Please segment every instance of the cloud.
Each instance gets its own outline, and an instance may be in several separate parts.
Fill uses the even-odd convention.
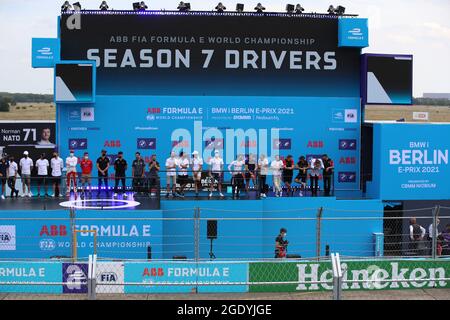
[[[422,24],[429,36],[443,40],[450,40],[450,27],[446,27],[439,24],[440,23],[432,22],[426,22]]]

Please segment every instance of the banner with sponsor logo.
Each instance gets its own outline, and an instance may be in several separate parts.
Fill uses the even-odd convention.
[[[0,285],[0,292],[17,293],[62,293],[61,279],[63,278],[62,273],[62,263],[57,261],[47,262],[28,262],[24,261],[20,262],[1,261],[0,264],[0,282],[37,283],[43,282],[50,283],[56,283],[59,285],[53,285],[49,284],[43,285],[6,285],[4,284]]]
[[[168,293],[195,292],[197,287],[199,293],[214,292],[248,292],[248,286],[244,285],[226,285],[227,282],[248,282],[248,263],[242,262],[204,262],[200,263],[178,262],[167,262],[153,263],[125,262],[125,282],[142,283],[143,285],[125,286],[125,293]],[[196,285],[197,281],[199,283],[217,283],[217,285]],[[165,283],[175,283],[175,285],[160,285]],[[176,286],[176,283],[185,284]]]
[[[98,254],[105,258],[147,259],[149,246],[153,249],[153,258],[162,258],[162,220],[138,220],[149,216],[147,212],[132,210],[127,211],[106,210],[89,210],[77,212],[77,219],[73,222],[77,235],[77,254],[79,258],[85,258],[94,253],[94,229],[97,233],[96,244]],[[37,258],[72,257],[72,249],[73,239],[71,229],[71,221],[68,216],[69,211],[34,211],[32,217],[39,220],[26,219],[19,221],[14,219],[21,218],[31,218],[28,211],[18,211],[12,212],[2,211],[2,216],[11,220],[5,219],[0,227],[0,258]],[[152,218],[162,217],[162,212],[158,210],[152,210]],[[103,220],[106,211],[108,219],[117,218],[117,220]],[[136,221],[129,219],[122,219],[136,217]],[[83,220],[83,218],[90,218],[90,220]]]
[[[111,14],[107,12],[101,15],[88,13],[75,15],[63,14],[60,21],[61,56],[62,60],[93,60],[97,64],[98,76],[97,91],[99,95],[214,95],[218,96],[229,95],[256,96],[262,94],[272,96],[316,96],[339,97],[359,96],[359,48],[338,48],[338,20],[337,16],[314,17],[305,15],[293,16],[260,16],[225,14],[208,14],[200,15],[160,12],[156,14]],[[78,25],[74,27],[72,19],[77,19]]]
[[[218,149],[226,164],[231,163],[238,154],[265,154],[272,160],[277,153],[282,159],[291,154],[295,161],[302,155],[309,159],[328,154],[335,164],[335,189],[359,189],[360,111],[359,98],[279,97],[176,97],[150,96],[97,96],[95,121],[86,121],[82,116],[88,107],[84,105],[59,108],[59,139],[63,148],[61,154],[66,157],[70,148],[74,149],[77,157],[87,150],[93,158],[105,148],[113,160],[120,150],[128,162],[133,162],[135,152],[139,151],[144,158],[148,162],[152,154],[156,154],[162,170],[165,170],[164,162],[172,150],[178,153],[182,151],[190,154],[196,149],[204,161],[206,171],[208,161]],[[165,182],[165,174],[161,174],[161,183]],[[131,165],[129,165],[127,174],[131,177]],[[227,172],[225,179],[231,179]]]
[[[369,193],[384,200],[436,200],[449,198],[450,182],[450,167],[449,160],[450,140],[446,138],[450,136],[450,125],[442,124],[374,124],[373,181],[367,184]]]
[[[60,60],[60,44],[59,39],[55,38],[32,38],[32,68],[50,68],[54,67],[56,62]]]
[[[450,288],[450,282],[443,280],[439,281],[430,279],[448,278],[450,274],[450,260],[414,260],[387,260],[375,261],[367,260],[342,262],[343,280],[363,280],[362,282],[344,283],[343,290],[383,290],[433,288]],[[293,284],[249,285],[249,292],[308,292],[332,290],[332,284],[333,276],[331,262],[258,262],[249,264],[249,282],[294,282]],[[313,282],[322,281],[327,283],[304,284],[306,282]],[[389,281],[387,280],[406,280],[404,281]]]
[[[124,286],[123,284],[125,280],[124,275],[124,262],[98,262],[96,266],[96,284],[97,282],[96,291],[98,293],[124,293]]]

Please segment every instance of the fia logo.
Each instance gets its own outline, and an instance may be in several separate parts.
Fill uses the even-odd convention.
[[[113,272],[104,272],[100,274],[99,278],[100,282],[104,283],[105,282],[109,282],[109,283],[113,282],[117,282],[118,278],[117,274]]]
[[[6,232],[0,232],[0,243],[5,244],[11,242],[12,238],[12,235],[10,233]]]
[[[56,247],[56,242],[52,239],[44,239],[39,242],[39,246],[41,251],[53,251]]]

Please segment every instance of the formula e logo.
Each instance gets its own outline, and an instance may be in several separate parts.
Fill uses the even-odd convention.
[[[273,142],[273,149],[278,150],[290,150],[291,148],[291,139],[274,139]]]
[[[116,273],[112,272],[103,272],[105,273],[101,273],[99,277],[100,278],[100,282],[117,282],[118,278],[118,275]]]
[[[364,34],[362,33],[360,28],[354,28],[350,30],[347,32],[354,36],[361,36]]]
[[[148,149],[155,150],[156,148],[156,139],[154,138],[138,138],[137,141],[137,149]]]
[[[344,122],[344,110],[338,109],[334,109],[332,112],[332,121],[335,122]]]
[[[356,148],[357,144],[356,139],[340,139],[339,142],[339,150],[356,150]]]
[[[339,182],[342,183],[355,183],[356,181],[356,172],[339,172],[338,179]]]
[[[56,247],[56,242],[52,239],[44,239],[39,242],[39,246],[41,251],[53,251]]]
[[[223,149],[224,145],[223,139],[217,139],[213,137],[214,138],[208,139],[205,142],[205,148],[209,150],[216,149]]]
[[[44,48],[37,50],[40,54],[45,55],[51,55],[54,53],[50,50],[52,49],[48,47],[44,47]]]
[[[69,139],[69,149],[78,150],[84,150],[88,148],[88,140],[86,139]]]
[[[63,263],[63,281],[65,284],[63,287],[63,293],[87,293],[87,282],[88,264],[73,264]]]

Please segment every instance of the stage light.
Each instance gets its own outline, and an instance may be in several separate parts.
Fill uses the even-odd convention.
[[[185,3],[182,1],[181,1],[177,8],[179,11],[186,12],[190,10],[191,8],[191,7],[190,3]]]
[[[288,14],[292,14],[294,12],[295,6],[291,4],[287,4],[286,7],[286,11]]]
[[[297,4],[295,9],[295,13],[298,14],[302,14],[304,10],[304,8],[299,4]]]
[[[102,2],[99,8],[101,11],[107,11],[109,8],[109,6],[108,6],[106,1],[102,1]]]
[[[258,3],[256,7],[253,9],[256,10],[257,13],[263,13],[264,9],[265,10],[267,9],[261,5],[263,4],[259,3]]]
[[[226,8],[223,4],[222,2],[219,2],[217,6],[214,8],[218,11],[216,12],[223,12],[227,9]]]
[[[73,7],[75,11],[79,11],[81,10],[81,6],[80,2],[75,2],[77,3],[73,3]]]
[[[244,4],[238,3],[236,6],[236,11],[240,13],[242,13],[244,10]]]
[[[335,10],[335,14],[340,15],[340,16],[344,15],[345,11],[345,7],[339,5]]]
[[[69,1],[65,1],[63,5],[61,7],[61,11],[63,12],[70,11],[72,10],[72,6],[70,5]]]
[[[333,5],[330,5],[327,12],[329,13],[327,14],[335,14],[336,9],[335,9]]]
[[[133,9],[136,11],[144,11],[149,8],[148,7],[145,3],[144,1],[140,1],[142,2],[137,2],[133,3]]]

